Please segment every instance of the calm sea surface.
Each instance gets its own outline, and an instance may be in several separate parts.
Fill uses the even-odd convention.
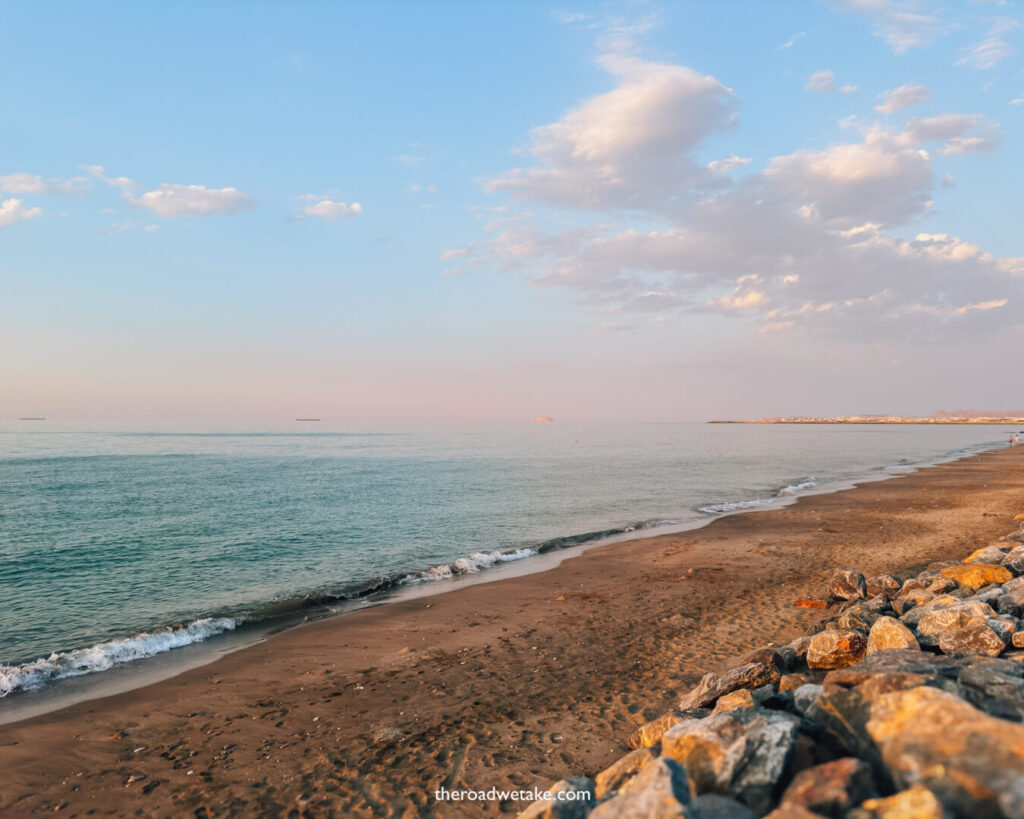
[[[1008,427],[756,426],[691,424],[577,425],[563,422],[445,429],[414,427],[351,428],[326,422],[279,425],[158,426],[93,429],[50,422],[0,423],[0,697],[62,677],[83,674],[206,639],[251,621],[400,585],[430,582],[548,551],[603,533],[704,521],[717,514],[891,473],[1004,444]]]

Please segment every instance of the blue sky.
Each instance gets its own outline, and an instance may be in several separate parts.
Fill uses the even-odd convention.
[[[1015,409],[1024,399],[1008,374],[1005,350],[1019,341],[1024,272],[1020,232],[1024,99],[1019,8],[1012,3],[839,0],[818,3],[696,2],[664,4],[432,3],[3,4],[0,15],[12,78],[3,90],[0,201],[0,413],[86,418],[141,417],[523,418],[533,415],[650,420],[808,412],[924,412],[968,404]]]

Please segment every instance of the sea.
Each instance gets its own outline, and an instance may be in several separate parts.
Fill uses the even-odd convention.
[[[295,623],[387,601],[406,592],[443,591],[464,580],[483,581],[514,565],[518,574],[547,567],[554,558],[600,543],[701,525],[718,516],[789,502],[803,494],[831,491],[1005,445],[1010,429],[1002,426],[748,425],[693,423],[584,424],[565,421],[476,425],[350,424],[335,421],[274,423],[76,424],[47,421],[0,422],[0,722],[17,701],[64,703],[60,697],[40,700],[39,691],[64,689],[78,699],[110,691],[109,686],[68,685],[73,678],[114,679],[120,670],[128,687],[153,677],[123,674],[160,656],[159,675],[173,674],[187,658],[210,657]]]

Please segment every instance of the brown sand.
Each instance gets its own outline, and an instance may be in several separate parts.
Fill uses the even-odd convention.
[[[594,774],[626,751],[625,738],[633,727],[662,712],[705,671],[723,667],[751,648],[792,639],[823,614],[791,607],[796,597],[820,596],[831,569],[854,565],[869,574],[920,567],[934,560],[956,559],[1010,531],[1014,514],[1024,509],[1024,449],[1009,449],[829,495],[806,497],[788,508],[724,517],[699,530],[598,547],[549,571],[383,606],[297,628],[198,669],[136,691],[85,703],[0,729],[0,816],[59,810],[70,815],[477,815],[515,809],[524,805],[437,805],[434,788],[541,787],[570,774]]]

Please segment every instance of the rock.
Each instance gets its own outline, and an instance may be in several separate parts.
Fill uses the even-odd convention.
[[[974,563],[966,565],[957,565],[946,567],[941,572],[942,576],[956,580],[961,586],[969,586],[975,589],[979,589],[993,583],[1004,583],[1013,579],[1013,575],[1003,566],[985,563]]]
[[[845,606],[838,619],[837,624],[841,629],[851,629],[866,632],[870,631],[873,624],[881,615],[864,600],[855,600]]]
[[[829,581],[828,590],[833,597],[844,600],[850,600],[858,598],[865,598],[867,594],[866,582],[863,574],[855,569],[839,569],[834,571]]]
[[[917,638],[920,644],[927,646],[937,646],[942,635],[960,630],[966,626],[970,620],[978,617],[985,618],[995,618],[997,613],[987,604],[976,601],[956,601],[951,603],[935,604],[928,606],[921,615],[917,625]]]
[[[770,813],[765,816],[765,819],[820,819],[820,815],[806,809],[797,805],[781,805]]]
[[[958,588],[958,583],[951,578],[938,577],[926,586],[926,590],[936,595],[940,595],[950,593]]]
[[[981,617],[974,617],[964,626],[946,631],[939,636],[939,647],[944,653],[952,655],[977,654],[996,656],[1006,649],[1006,641],[1000,637],[996,630],[998,620]]]
[[[823,686],[819,684],[807,683],[794,691],[794,707],[797,712],[801,714],[805,714],[821,694],[823,690]]]
[[[1018,631],[1013,634],[1011,638],[1012,644],[1014,648],[1024,648],[1024,632]]]
[[[891,596],[894,596],[901,590],[903,581],[898,577],[888,574],[883,574],[866,579],[866,587],[868,595],[872,597],[879,594],[887,593]]]
[[[811,638],[807,653],[807,665],[813,669],[834,669],[841,668],[854,664],[865,656],[867,644],[864,635],[857,631],[846,629],[824,631]]]
[[[541,799],[534,802],[518,815],[518,819],[582,819],[590,813],[595,803],[593,780],[582,776],[574,776],[556,783],[549,790],[552,795],[562,794],[564,798],[548,800]]]
[[[758,813],[765,813],[771,806],[796,742],[798,719],[792,715],[760,709],[746,709],[685,721],[669,730],[662,738],[662,755],[676,760],[686,768],[695,794],[714,792],[733,797]]]
[[[638,794],[620,794],[597,806],[588,816],[592,819],[674,819],[693,816],[690,812],[670,795],[659,791],[645,791]]]
[[[748,663],[732,669],[720,675],[712,673],[706,674],[697,686],[680,700],[680,709],[705,708],[714,704],[720,696],[742,688],[756,688],[766,684],[777,682],[781,675],[776,668],[759,663]]]
[[[743,708],[753,708],[755,705],[755,701],[749,689],[741,689],[720,697],[712,713],[716,714]]]
[[[867,763],[852,757],[846,757],[809,768],[798,773],[782,795],[780,803],[798,805],[821,815],[842,819],[847,811],[875,794],[871,770]]]
[[[1024,612],[1024,590],[1020,589],[1013,589],[1007,590],[1003,587],[1002,593],[994,596],[988,603],[998,612],[1016,617],[1021,617]]]
[[[654,754],[647,748],[642,748],[632,751],[595,776],[595,796],[599,799],[610,793],[618,790],[626,781],[640,770],[646,762],[655,758]]]
[[[648,761],[633,778],[626,781],[620,789],[620,793],[640,793],[644,791],[658,791],[673,797],[678,803],[685,805],[690,802],[692,789],[686,770],[676,760],[665,757],[658,757]]]
[[[933,599],[935,595],[931,592],[923,588],[911,588],[902,592],[893,600],[892,604],[895,611],[899,614],[905,614],[916,606],[919,606]]]
[[[872,703],[866,729],[880,751],[883,762],[898,787],[905,788],[919,782],[931,791],[958,816],[995,817],[1024,817],[1024,726],[989,716],[953,695],[930,687],[922,687],[885,694]]]
[[[813,609],[827,609],[829,604],[828,601],[820,598],[798,598],[793,601],[793,606],[798,608]]]
[[[791,691],[795,691],[804,685],[811,683],[812,681],[807,675],[800,673],[793,673],[781,677],[778,687],[778,692],[783,693]]]
[[[1010,559],[1006,559],[1001,564],[1010,571],[1015,577],[1024,575],[1024,556],[1021,556]]]
[[[673,712],[669,712],[645,724],[632,733],[627,739],[627,745],[633,749],[642,749],[649,748],[659,742],[666,731],[670,728],[682,721],[682,717]]]
[[[746,654],[740,661],[741,665],[753,663],[759,663],[766,666],[775,668],[781,672],[786,670],[786,660],[783,655],[779,650],[772,647],[764,647],[766,648],[757,649]]]
[[[919,650],[919,644],[912,631],[899,621],[891,617],[880,617],[874,623],[868,636],[866,652],[869,655],[882,650],[904,649]]]
[[[975,551],[962,562],[969,564],[976,563],[999,564],[1007,555],[1008,550],[1000,548],[996,546],[988,546]]]
[[[972,705],[995,717],[1021,721],[1024,717],[1024,669],[1017,663],[1001,660],[989,660],[978,658],[961,669],[957,680],[964,699]]]
[[[690,813],[697,819],[756,819],[757,815],[748,808],[735,800],[716,794],[709,793],[694,798],[689,805]]]
[[[867,800],[847,815],[848,819],[949,819],[935,795],[922,785],[916,784],[907,789],[885,798],[876,798]]]
[[[790,649],[794,652],[795,657],[798,661],[803,660],[806,656],[810,641],[810,636],[801,636],[787,644],[785,648]]]

